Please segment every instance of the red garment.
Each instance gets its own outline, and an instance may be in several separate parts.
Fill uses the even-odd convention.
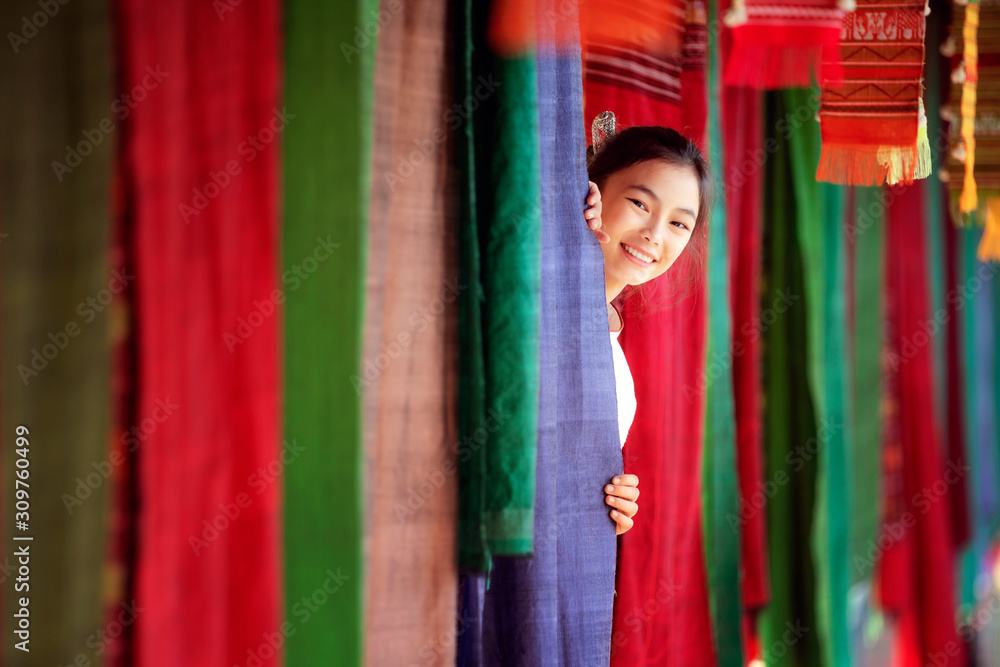
[[[634,378],[637,410],[623,453],[625,471],[640,476],[640,512],[634,526],[620,541],[616,588],[617,592],[612,637],[612,665],[715,665],[703,544],[701,492],[701,444],[704,438],[704,391],[682,389],[702,386],[706,337],[706,304],[703,279],[692,296],[675,307],[642,316],[634,300],[626,303],[625,316],[627,324],[620,338]],[[650,284],[649,299],[663,299],[669,273]],[[683,332],[684,345],[676,344]]]
[[[933,659],[937,665],[965,665],[964,646],[958,638],[955,625],[954,552],[950,522],[951,512],[948,489],[965,474],[946,468],[941,455],[939,426],[935,421],[931,363],[933,350],[923,325],[931,318],[925,242],[923,184],[892,190],[886,230],[886,296],[889,303],[890,346],[895,356],[888,361],[896,368],[902,491],[897,497],[900,502],[893,521],[883,526],[879,539],[882,555],[878,561],[883,605],[899,619],[897,646],[900,667],[918,667]]]
[[[140,667],[244,665],[253,657],[265,666],[282,664],[267,640],[279,632],[284,600],[280,584],[280,508],[282,451],[279,445],[278,305],[277,132],[294,116],[284,115],[279,100],[279,14],[276,0],[230,4],[188,0],[169,2],[120,0],[117,15],[122,48],[120,108],[128,111],[121,130],[126,162],[126,199],[134,224],[137,401],[135,418],[142,437],[136,449],[139,496],[136,602],[142,609],[135,619],[135,659]]]
[[[762,251],[762,184],[766,154],[763,149],[761,94],[757,90],[723,85],[722,109],[724,109],[722,131],[726,179],[727,231],[730,261],[730,296],[732,319],[733,384],[740,500],[741,516],[740,534],[743,606],[748,610],[760,609],[770,601],[770,584],[768,567],[766,513],[758,501],[764,496],[763,428],[761,370],[761,330],[759,324]],[[732,48],[729,30],[721,34],[722,58],[726,59]]]
[[[639,475],[642,509],[634,528],[620,539],[612,643],[612,665],[715,665],[703,540],[701,496],[701,444],[704,439],[704,363],[707,329],[703,272],[688,298],[673,307],[654,309],[678,299],[678,288],[668,281],[689,276],[684,254],[666,275],[643,287],[652,306],[643,308],[641,296],[625,301],[625,329],[619,337],[634,378],[637,411],[623,453],[625,471]],[[704,64],[705,16],[701,3],[630,2],[629,17],[653,17],[625,43],[587,30],[609,11],[621,13],[621,2],[602,0],[580,6],[584,28],[585,119],[588,125],[599,111],[613,110],[620,127],[659,125],[676,128],[703,147],[707,105]],[[659,30],[658,37],[652,40],[649,31]]]

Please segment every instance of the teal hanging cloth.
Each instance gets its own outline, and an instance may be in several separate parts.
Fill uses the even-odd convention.
[[[485,405],[488,417],[494,416],[496,424],[485,447],[484,521],[489,552],[499,555],[526,555],[532,552],[538,408],[538,364],[541,225],[536,62],[534,54],[496,58],[495,70],[499,88],[483,105],[483,115],[474,114],[477,141],[483,148],[476,158],[489,161],[477,173],[490,176],[490,183],[476,189],[484,302],[482,311],[485,381]],[[492,106],[495,115],[480,122]]]
[[[725,364],[707,385],[703,466],[704,527],[705,553],[717,664],[721,667],[740,667],[744,662],[741,640],[742,609],[740,575],[740,525],[731,518],[739,515],[739,490],[736,459],[735,420],[731,364]],[[725,190],[721,188],[714,195],[707,263],[708,326],[706,352],[706,364],[731,353],[732,330],[729,292],[730,282],[730,260],[728,250]],[[707,49],[708,70],[707,121],[707,153],[715,183],[723,183],[724,165],[721,129],[722,99],[719,34],[709,30]],[[708,16],[719,13],[718,2],[709,0]]]

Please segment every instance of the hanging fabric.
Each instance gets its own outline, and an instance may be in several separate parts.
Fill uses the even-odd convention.
[[[741,598],[740,554],[742,544],[738,520],[740,488],[739,483],[732,368],[730,364],[717,364],[731,352],[732,337],[730,281],[731,273],[727,227],[732,223],[727,214],[727,190],[721,190],[715,197],[708,243],[706,294],[708,311],[706,366],[712,370],[705,388],[705,433],[702,477],[703,481],[705,551],[717,662],[719,666],[740,667],[745,664],[742,641],[743,609]],[[707,156],[715,183],[722,182],[725,169],[722,127],[729,112],[723,109],[724,97],[721,72],[719,34],[713,32],[707,45]],[[706,14],[714,17],[721,14],[720,2],[709,0]]]
[[[953,570],[954,556],[949,525],[948,486],[967,472],[944,464],[930,386],[931,352],[922,324],[927,321],[929,304],[925,267],[926,249],[923,223],[913,224],[924,211],[923,184],[890,190],[893,199],[888,207],[886,247],[894,249],[886,257],[886,292],[889,309],[887,314],[890,354],[886,362],[890,380],[894,378],[898,400],[898,459],[889,460],[898,471],[892,484],[898,483],[897,503],[884,517],[876,560],[881,584],[881,598],[887,610],[895,614],[899,623],[898,654],[902,667],[923,665],[930,655],[943,656],[944,665],[964,665],[964,647],[958,639],[954,620],[956,605]]]
[[[998,457],[992,443],[979,441],[984,403],[978,399],[982,374],[980,355],[982,334],[977,338],[980,316],[975,306],[977,292],[985,288],[985,282],[995,282],[996,263],[982,264],[976,257],[976,248],[981,242],[982,230],[975,226],[950,230],[955,236],[956,287],[950,299],[955,303],[958,315],[959,353],[961,366],[959,376],[962,386],[961,418],[968,440],[966,465],[972,470],[967,474],[971,498],[972,540],[962,560],[961,602],[968,608],[974,607],[982,598],[982,590],[977,584],[983,575],[992,571],[989,554],[993,537],[1000,526],[1000,501],[997,490],[1000,485],[997,469]]]
[[[950,85],[948,60],[941,54],[941,45],[946,40],[949,27],[944,11],[932,12],[927,18],[925,37],[924,95],[922,100],[924,108],[922,119],[926,121],[920,132],[927,137],[927,149],[930,153],[928,164],[934,177],[928,184],[925,194],[928,206],[924,217],[927,237],[929,291],[932,312],[936,318],[945,310],[944,271],[946,260],[944,253],[944,217],[946,213],[947,189],[940,176],[947,159],[947,144],[944,124],[941,117],[942,105],[946,103]],[[933,356],[934,402],[937,420],[942,426],[946,425],[945,335],[933,337]],[[930,145],[930,138],[934,138],[934,146]],[[942,439],[941,444],[947,446],[948,442]]]
[[[749,642],[757,639],[756,612],[766,605],[770,597],[767,552],[766,512],[760,510],[767,497],[763,469],[760,305],[763,162],[768,157],[763,147],[762,96],[757,90],[727,85],[722,88],[721,107],[727,111],[721,117],[724,148],[728,238],[730,258],[730,298],[732,313],[732,372],[736,434],[736,460],[739,478],[739,507],[733,519],[739,526],[742,605],[747,611],[744,621]],[[732,55],[732,32],[721,33],[717,42],[722,48],[721,59],[726,62]],[[754,657],[748,646],[744,655]]]
[[[684,56],[693,48],[685,45],[685,26],[688,14],[687,6],[683,0],[639,0],[625,4],[617,0],[590,0],[581,6],[581,26],[586,91],[584,117],[588,122],[605,110],[613,111],[621,128],[648,122],[680,129],[682,104],[682,79],[685,68]]]
[[[575,7],[561,2],[555,25],[546,20],[555,3],[539,3],[537,60],[538,140],[541,193],[537,210],[541,218],[541,308],[540,312],[537,477],[546,482],[534,491],[534,545],[529,559],[494,555],[483,612],[482,665],[599,665],[609,663],[615,566],[615,532],[600,490],[622,467],[618,437],[615,386],[604,294],[603,257],[597,241],[583,223],[583,204],[587,190],[583,130],[580,49],[554,40],[549,30],[559,34],[559,21],[577,22]]]
[[[760,617],[760,635],[769,666],[822,665],[818,632],[805,632],[781,655],[769,648],[782,644],[782,636],[794,627],[817,628],[816,576],[810,544],[815,514],[819,439],[808,374],[805,289],[801,251],[797,234],[795,198],[788,196],[788,182],[794,182],[793,168],[809,172],[811,166],[793,160],[789,142],[779,123],[794,118],[797,109],[788,107],[783,93],[765,94],[766,112],[764,126],[769,131],[765,143],[776,148],[765,164],[764,210],[770,213],[764,217],[762,274],[763,278],[762,308],[771,309],[776,315],[762,332],[764,403],[765,480],[775,481],[776,490],[766,503],[771,589],[771,601]]]
[[[821,181],[858,185],[875,185],[913,182],[918,173],[928,173],[928,168],[919,164],[918,138],[925,23],[924,0],[861,0],[854,11],[845,15],[841,36],[840,55],[844,80],[824,80],[819,112],[823,144],[816,178]]]
[[[279,445],[277,302],[278,195],[277,146],[281,129],[294,118],[279,105],[279,3],[263,2],[241,8],[221,21],[213,6],[192,0],[171,5],[128,0],[119,4],[117,29],[123,40],[122,84],[135,104],[125,121],[125,162],[128,167],[127,199],[134,204],[138,397],[137,419],[160,421],[138,449],[140,501],[136,595],[144,610],[136,619],[136,663],[146,665],[214,665],[244,662],[266,639],[281,626],[280,552],[280,484],[269,471],[280,462],[290,470],[306,464],[296,459],[301,433],[297,429],[286,447]],[[263,657],[262,665],[277,664],[277,657]]]
[[[286,637],[284,664],[308,667],[333,664],[356,665],[362,664],[365,577],[362,544],[372,488],[363,483],[362,401],[371,370],[363,363],[366,237],[371,173],[373,66],[379,40],[355,26],[369,26],[377,4],[369,0],[351,6],[290,0],[283,6],[285,56],[283,105],[294,115],[282,136],[283,184],[282,272],[284,295],[284,441],[302,446],[302,453],[284,469],[284,617],[293,623],[294,633]],[[226,18],[226,24],[250,6],[241,6]]]
[[[441,640],[455,631],[455,596],[453,587],[442,583],[456,581],[456,545],[457,461],[458,449],[468,449],[458,437],[454,407],[457,402],[456,303],[464,288],[455,270],[455,185],[450,157],[451,126],[440,124],[452,106],[448,11],[440,2],[407,2],[380,31],[376,50],[371,190],[368,232],[363,369],[372,366],[381,371],[365,378],[366,534],[367,538],[364,659],[367,665],[405,665],[419,657],[424,665],[455,665],[454,641]]]
[[[759,92],[746,89],[727,87],[725,101],[731,110],[723,118],[726,146],[728,220],[730,224],[728,239],[731,256],[730,286],[732,310],[732,343],[737,453],[740,491],[740,527],[743,603],[748,610],[759,609],[766,605],[769,595],[766,537],[766,515],[757,508],[764,492],[760,350],[760,312],[762,185],[762,166],[758,161],[762,153],[762,100]]]
[[[880,524],[882,435],[881,431],[882,371],[881,365],[883,332],[882,287],[885,202],[881,197],[882,189],[855,187],[853,206],[848,206],[846,219],[847,249],[852,258],[849,320],[852,328],[852,407],[854,437],[850,453],[852,489],[849,556],[852,583],[870,582],[874,571],[867,563],[867,552],[876,541]]]
[[[961,266],[958,248],[960,230],[952,223],[946,196],[940,200],[944,216],[942,223],[945,284],[945,321],[942,325],[945,342],[945,359],[946,427],[945,432],[948,461],[960,465],[967,465],[971,462],[964,413],[966,387],[963,381],[965,372],[962,366],[964,343],[961,339],[961,315],[955,297],[958,293]],[[969,489],[973,482],[967,474],[961,478],[950,490],[951,523],[954,548],[958,551],[967,544],[973,535],[973,523]]]
[[[485,424],[486,418],[482,319],[483,293],[481,273],[482,267],[476,191],[479,179],[485,179],[476,163],[476,135],[474,131],[474,117],[470,110],[465,110],[465,117],[456,130],[456,160],[460,170],[458,216],[458,282],[466,287],[458,297],[459,329],[458,433],[473,434]],[[474,439],[468,441],[458,458],[459,474],[458,535],[458,566],[474,572],[484,572],[490,568],[484,517],[484,491],[487,442],[477,444]],[[485,5],[466,0],[455,7],[456,48],[455,53],[455,98],[473,101],[476,82],[473,75],[479,65],[475,55],[482,51],[482,29]]]
[[[538,345],[540,238],[537,82],[533,32],[511,23],[506,13],[533,15],[533,3],[511,2],[461,8],[457,20],[463,39],[465,81],[459,81],[459,93],[464,95],[456,113],[468,126],[460,150],[464,173],[460,229],[461,276],[473,286],[460,303],[462,359],[460,404],[459,427],[463,437],[486,436],[471,449],[482,448],[482,452],[461,457],[460,566],[476,569],[488,569],[490,555],[529,555],[532,551],[538,404]],[[491,34],[491,24],[506,28]]]
[[[0,14],[9,30],[0,72],[7,92],[0,103],[3,167],[0,171],[0,345],[3,361],[0,379],[0,425],[3,429],[4,509],[4,662],[58,665],[98,659],[93,633],[105,627],[110,597],[122,614],[119,573],[103,566],[112,527],[107,520],[113,484],[107,479],[118,466],[108,439],[119,435],[111,427],[109,397],[110,340],[115,324],[109,305],[131,281],[117,257],[108,256],[112,148],[121,119],[112,113],[113,90],[112,40],[108,2],[90,0],[56,7],[59,16],[50,20],[35,1],[4,2]],[[27,529],[15,525],[17,506],[28,491]],[[27,612],[31,637],[17,636],[18,617]],[[32,570],[29,582],[17,570],[26,564]],[[26,481],[14,477],[21,469],[29,471]],[[30,564],[15,555],[25,547]]]
[[[842,0],[735,0],[723,20],[732,31],[733,49],[727,58],[726,84],[736,86],[747,86],[758,89],[807,88],[816,80],[838,80],[842,77],[841,64],[838,55],[839,42],[845,10],[850,11],[852,3]]]
[[[816,518],[812,536],[813,553],[817,569],[817,588],[819,628],[826,664],[847,666],[850,662],[847,628],[847,601],[851,579],[849,553],[850,518],[848,489],[852,488],[849,453],[853,436],[847,418],[847,382],[842,361],[845,351],[845,298],[844,289],[843,188],[820,183],[811,177],[809,166],[815,163],[820,151],[819,129],[813,121],[808,120],[789,134],[796,209],[796,226],[802,254],[808,337],[806,341],[809,377],[821,446],[818,454]],[[809,106],[811,92],[805,91],[786,91],[786,108],[795,109]]]

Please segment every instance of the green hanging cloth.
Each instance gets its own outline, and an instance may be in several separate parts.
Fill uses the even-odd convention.
[[[456,158],[459,170],[458,253],[459,283],[466,287],[459,296],[459,337],[458,432],[466,438],[459,446],[461,450],[459,458],[458,559],[459,567],[482,572],[490,568],[484,520],[485,467],[486,461],[484,446],[488,444],[475,442],[475,432],[485,424],[485,378],[482,323],[483,294],[477,207],[477,179],[481,175],[476,166],[475,121],[472,114],[468,114],[456,132]],[[456,32],[455,98],[462,100],[473,99],[475,45],[479,33],[473,28],[486,18],[476,15],[485,11],[484,5],[465,0],[456,4],[455,28]]]
[[[319,240],[330,237],[339,245],[319,269],[286,290],[285,319],[285,437],[304,448],[295,464],[287,467],[284,480],[284,522],[286,618],[295,623],[295,632],[287,637],[285,662],[289,665],[359,665],[362,660],[362,605],[365,575],[362,562],[363,509],[367,502],[362,481],[361,369],[367,217],[369,197],[374,44],[359,40],[357,27],[370,20],[376,4],[370,0],[348,5],[291,0],[285,4],[285,105],[297,117],[283,132],[284,189],[283,271],[312,255]],[[322,605],[302,602],[321,594],[329,599]]]
[[[759,618],[763,652],[769,667],[793,667],[822,664],[817,634],[817,588],[810,543],[813,530],[819,443],[808,374],[806,299],[802,257],[797,234],[795,198],[788,196],[788,183],[793,183],[792,154],[786,134],[778,129],[779,122],[786,128],[796,109],[787,107],[783,92],[765,93],[767,142],[776,148],[766,163],[764,203],[763,262],[764,285],[761,318],[763,342],[762,373],[765,398],[764,405],[765,482],[773,481],[777,490],[766,503],[772,601]],[[791,631],[797,639],[790,645],[781,638]]]
[[[4,151],[0,174],[0,302],[2,369],[0,380],[4,506],[2,525],[5,559],[3,663],[8,664],[77,664],[78,655],[98,661],[94,633],[107,627],[106,593],[120,594],[104,569],[109,503],[111,459],[109,310],[110,284],[120,291],[121,266],[109,266],[111,157],[117,118],[111,114],[113,65],[108,2],[91,0],[55,5],[58,15],[50,19],[35,1],[16,0],[1,5],[7,51],[0,66],[6,92],[0,102],[0,143]],[[27,470],[27,528],[15,528],[15,470]],[[32,631],[24,653],[14,646],[25,638],[15,635],[21,596],[27,597]],[[14,591],[21,549],[26,547],[31,571],[30,590]],[[14,464],[26,459],[27,469]]]
[[[461,6],[456,22],[459,33],[458,107],[466,128],[459,133],[461,208],[459,218],[460,274],[470,287],[460,299],[460,379],[459,434],[471,439],[469,456],[460,456],[459,566],[475,569],[488,568],[490,555],[529,555],[533,545],[535,477],[538,410],[538,364],[541,224],[536,63],[534,53],[496,53],[487,42],[488,5],[471,3]]]
[[[815,403],[819,443],[817,479],[816,518],[812,536],[813,554],[817,568],[817,613],[825,664],[838,667],[849,666],[850,655],[847,631],[847,603],[850,578],[848,550],[850,509],[849,444],[852,438],[848,429],[845,368],[846,307],[844,287],[843,188],[815,181],[812,167],[818,163],[821,150],[819,125],[808,120],[793,127],[789,135],[792,159],[791,170],[795,195],[795,223],[802,254],[808,338],[806,342],[809,381]],[[803,89],[785,91],[785,107],[791,110],[810,109],[816,92]]]
[[[703,459],[703,499],[705,553],[717,664],[721,667],[740,667],[744,662],[741,634],[742,610],[740,576],[740,542],[739,525],[730,520],[739,514],[739,491],[736,456],[735,419],[731,365],[726,364],[707,386]],[[725,191],[720,188],[713,201],[707,265],[708,325],[706,364],[731,353],[732,331],[729,290],[730,266],[728,251]],[[708,43],[707,148],[713,179],[717,183],[723,182],[723,156],[720,113],[721,87],[718,34],[709,30]],[[709,1],[708,15],[713,16],[718,9],[714,0]]]
[[[854,205],[848,213],[848,243],[853,253],[853,330],[852,387],[853,441],[850,450],[852,485],[849,558],[851,564],[851,583],[870,581],[873,568],[866,564],[867,555],[876,540],[880,524],[881,493],[881,445],[882,441],[880,408],[882,400],[882,323],[883,217],[884,207],[880,188],[857,186],[854,190]]]

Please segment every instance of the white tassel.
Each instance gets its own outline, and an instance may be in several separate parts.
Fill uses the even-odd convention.
[[[953,36],[949,35],[944,41],[939,48],[941,55],[950,58],[954,56],[956,51],[956,44]]]

